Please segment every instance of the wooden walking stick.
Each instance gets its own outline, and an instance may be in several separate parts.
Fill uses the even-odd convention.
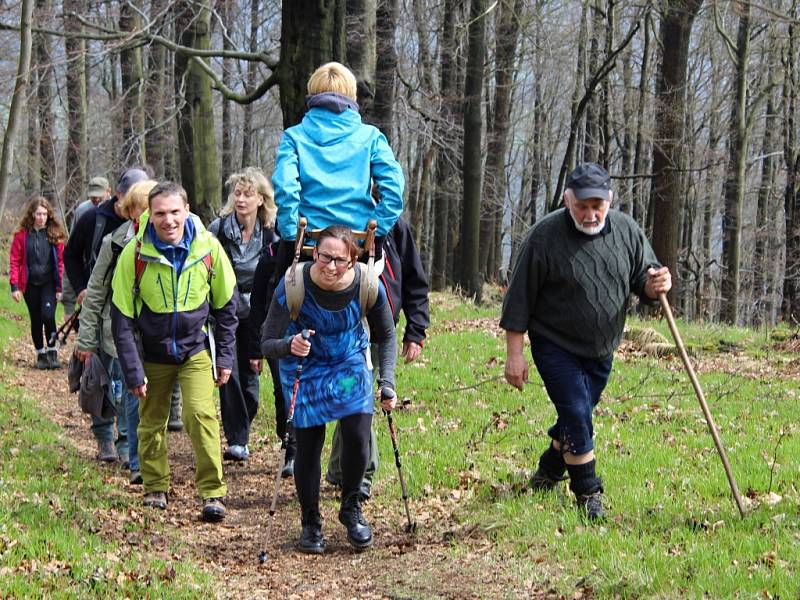
[[[711,414],[698,379],[690,361],[674,319],[666,294],[660,293],[658,297],[667,320],[671,332],[702,409],[707,424],[722,462],[728,480],[741,517],[745,517],[746,510],[735,480],[717,429]]]

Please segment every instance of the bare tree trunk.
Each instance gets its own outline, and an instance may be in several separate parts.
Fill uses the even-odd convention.
[[[518,40],[519,20],[524,0],[504,0],[500,3],[497,17],[494,111],[494,117],[488,139],[483,198],[484,205],[481,220],[481,248],[495,246],[501,225],[506,193],[506,160],[512,103],[514,61]],[[500,255],[499,248],[490,261],[490,252],[481,252],[481,271],[487,279],[495,278],[498,272]]]
[[[40,33],[36,38],[36,60],[39,71],[39,78],[37,90],[39,131],[40,141],[39,149],[40,157],[39,184],[37,188],[54,203],[58,201],[56,186],[55,132],[54,95],[54,77],[50,36]],[[37,0],[37,23],[41,17],[45,23],[50,17],[52,8],[51,0]]]
[[[792,323],[800,322],[800,197],[798,193],[800,189],[800,151],[798,147],[796,130],[798,99],[798,83],[797,62],[798,58],[797,37],[797,26],[794,21],[790,21],[788,27],[786,59],[782,62],[785,72],[782,95],[784,114],[784,159],[786,171],[786,180],[784,194],[785,244],[785,262],[781,314],[785,321]],[[797,18],[797,10],[793,9],[791,16]]]
[[[345,16],[346,10],[345,0],[294,0],[282,3],[281,45],[280,59],[276,75],[280,91],[280,99],[284,127],[287,128],[300,122],[305,112],[305,100],[307,80],[316,68],[329,61],[345,62],[346,56]]]
[[[375,73],[377,56],[376,51],[376,5],[375,0],[345,0],[346,8],[346,27],[347,49],[346,54],[348,65],[355,76],[357,81],[357,100],[362,113],[369,111],[376,91]]]
[[[456,65],[455,48],[456,0],[445,0],[442,25],[440,89],[441,107],[438,124],[435,131],[435,137],[440,145],[436,161],[435,203],[434,214],[434,246],[431,281],[432,289],[438,291],[444,290],[448,283],[447,259],[451,241],[449,234],[450,220],[450,199],[454,169],[453,145],[455,136],[454,109],[456,86]]]
[[[252,139],[253,103],[248,103],[243,106],[242,141],[242,158],[241,165],[243,168],[251,165]],[[250,29],[249,48],[250,52],[256,52],[258,49],[258,27],[260,16],[260,0],[251,0],[250,7]],[[257,71],[257,65],[251,60],[247,65],[247,89],[254,89],[256,85]]]
[[[634,171],[638,176],[644,173],[644,158],[645,154],[644,143],[645,111],[648,94],[649,68],[650,26],[650,14],[649,10],[645,13],[644,22],[642,60],[638,90],[635,144],[633,163]],[[637,177],[633,184],[632,216],[643,227],[646,221],[645,206],[645,180]]]
[[[374,99],[365,114],[366,120],[380,129],[391,143],[396,93],[395,87],[397,63],[397,53],[395,47],[395,33],[398,27],[397,20],[398,0],[379,0],[377,8],[376,35],[378,52],[377,56],[375,78],[375,90]]]
[[[87,131],[86,119],[87,105],[85,69],[85,41],[76,37],[67,37],[64,41],[68,66],[66,70],[66,86],[68,121],[68,136],[66,152],[65,187],[64,196],[66,212],[70,214],[73,208],[83,198],[83,187],[86,181]],[[85,9],[85,2],[81,0],[65,0],[63,6],[66,29],[73,32],[82,32],[82,25],[73,14],[81,14]]]
[[[17,130],[19,125],[20,116],[30,75],[30,66],[32,50],[32,35],[31,31],[34,0],[22,0],[20,18],[20,37],[18,66],[16,79],[3,140],[2,154],[0,154],[0,222],[2,222],[7,202],[7,194]]]
[[[233,173],[233,159],[232,155],[233,137],[232,115],[233,103],[223,96],[221,100],[222,104],[221,143],[221,176],[220,180],[221,192],[220,198],[226,198],[225,180]],[[221,16],[222,23],[226,31],[223,37],[223,50],[233,50],[233,45],[230,36],[232,32],[232,0],[220,0]],[[232,79],[231,72],[234,62],[230,59],[224,59],[222,79],[223,83],[227,88],[231,88]]]
[[[147,153],[147,160],[154,170],[158,178],[165,177],[169,178],[167,164],[173,162],[168,158],[174,145],[169,143],[172,120],[167,118],[167,111],[172,108],[172,102],[167,100],[173,96],[166,93],[169,88],[168,56],[165,47],[159,44],[152,44],[149,49],[148,77],[146,83],[146,93],[144,97],[146,133],[145,142]],[[172,34],[165,30],[167,22],[164,13],[166,9],[166,0],[151,0],[151,17],[158,31],[167,38]]]
[[[482,98],[484,71],[486,16],[486,0],[472,0],[468,32],[469,42],[467,69],[464,96],[463,197],[461,236],[461,284],[464,291],[478,303],[482,302],[482,277],[479,266],[480,244],[480,217],[483,163],[482,141],[483,135]]]
[[[188,61],[179,54],[176,58],[176,87],[183,90],[183,100],[179,117],[179,136],[181,171],[181,179],[188,194],[192,209],[205,222],[209,222],[216,214],[220,205],[220,179],[215,134],[211,80],[193,58]],[[208,49],[211,35],[210,26],[210,0],[199,3],[183,1],[175,6],[179,12],[176,24],[176,34],[183,45],[202,50]]]
[[[121,153],[123,165],[142,163],[146,162],[147,158],[144,142],[145,120],[142,102],[142,92],[143,83],[141,50],[137,47],[124,49],[120,54],[121,70],[121,78],[123,98],[122,135]],[[119,27],[121,31],[132,32],[140,29],[141,25],[138,10],[132,6],[130,2],[121,2],[120,9]]]
[[[740,320],[739,301],[741,270],[742,221],[744,202],[747,137],[746,116],[748,97],[748,66],[750,42],[750,4],[746,2],[741,4],[736,49],[736,89],[732,107],[729,136],[729,156],[725,189],[725,211],[723,219],[723,254],[724,276],[722,282],[722,319],[731,324],[738,325]]]
[[[651,193],[651,203],[653,207],[653,248],[660,261],[671,270],[675,284],[670,294],[671,299],[675,299],[679,282],[677,275],[677,262],[679,227],[678,214],[681,208],[683,193],[679,171],[681,162],[680,156],[682,151],[689,41],[693,22],[702,4],[702,0],[676,0],[665,4],[661,24],[661,40],[663,48],[663,55],[658,78],[656,97],[656,129],[653,147],[653,174]]]

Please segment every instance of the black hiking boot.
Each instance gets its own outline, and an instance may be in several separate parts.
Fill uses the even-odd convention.
[[[602,501],[603,495],[600,491],[587,495],[577,496],[577,503],[580,510],[584,512],[587,518],[591,521],[601,521],[605,519],[605,514]]]
[[[358,490],[343,499],[339,513],[339,521],[347,528],[347,541],[357,550],[363,550],[371,546],[373,541],[373,537],[371,529],[364,517],[362,512],[360,494]]]
[[[302,532],[297,544],[297,547],[300,552],[308,554],[322,554],[325,549],[325,542],[322,533],[322,524],[319,510],[313,509],[303,512],[302,525]]]
[[[46,352],[37,352],[37,359],[35,364],[35,368],[41,370],[50,369],[48,358]]]
[[[535,492],[547,492],[556,488],[560,482],[564,481],[567,477],[555,477],[546,472],[541,467],[536,470],[529,482],[529,489]]]
[[[57,350],[54,348],[48,348],[47,353],[47,360],[49,369],[58,369],[62,366],[58,358]]]

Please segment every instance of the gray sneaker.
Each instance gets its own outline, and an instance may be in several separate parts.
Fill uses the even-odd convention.
[[[98,441],[98,450],[97,459],[104,462],[116,462],[118,459],[118,454],[113,442],[114,441],[109,440],[107,441]]]
[[[223,455],[223,459],[233,461],[240,462],[244,461],[248,459],[250,455],[247,445],[230,445],[225,451]]]

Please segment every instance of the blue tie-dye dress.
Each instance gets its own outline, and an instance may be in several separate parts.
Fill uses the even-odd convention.
[[[325,424],[353,414],[369,414],[373,413],[372,366],[369,360],[369,339],[362,323],[359,301],[359,277],[356,276],[353,288],[353,297],[343,309],[336,311],[325,309],[317,303],[307,284],[305,297],[297,321],[290,321],[284,337],[294,336],[303,329],[314,329],[316,334],[311,339],[311,352],[305,359],[296,401],[293,422],[295,428],[307,428]],[[293,355],[279,360],[280,375],[287,411],[290,402],[298,358]],[[287,307],[284,281],[282,279],[275,292],[277,301],[283,308]],[[375,308],[386,302],[385,290],[381,284]]]

